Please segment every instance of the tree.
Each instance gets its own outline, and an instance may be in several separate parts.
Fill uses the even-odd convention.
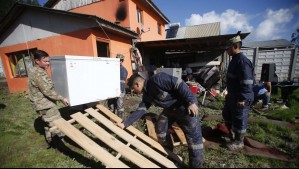
[[[25,4],[33,5],[37,6],[41,6],[38,1],[39,0],[0,0],[0,21],[2,20],[13,6],[16,2],[22,3]]]
[[[296,46],[294,47],[299,47],[299,27],[295,30],[297,31],[292,34],[292,38],[291,42]]]

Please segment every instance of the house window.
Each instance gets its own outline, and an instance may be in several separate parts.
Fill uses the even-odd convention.
[[[161,28],[161,24],[157,23],[157,28],[159,36],[160,35],[162,34]]]
[[[141,11],[138,7],[137,10],[137,17],[138,23],[144,24],[143,23],[142,9]]]
[[[33,68],[34,63],[33,61],[34,59],[33,52],[37,50],[35,49],[29,49],[31,50],[26,50],[17,52],[9,53],[7,54],[11,70],[13,78],[14,77],[27,77],[28,75],[28,70],[32,68]]]
[[[110,55],[109,47],[109,43],[101,42],[102,41],[98,41],[96,42],[97,46],[98,57],[109,57]]]

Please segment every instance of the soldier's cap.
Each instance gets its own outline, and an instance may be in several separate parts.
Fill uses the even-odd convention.
[[[121,58],[119,59],[124,60],[124,58],[125,56],[121,54],[117,54],[116,57],[117,58]]]
[[[235,36],[228,40],[227,44],[226,45],[226,49],[232,46],[233,46],[233,44],[237,43],[242,41],[239,35]]]

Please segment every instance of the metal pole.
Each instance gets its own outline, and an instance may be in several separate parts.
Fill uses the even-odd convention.
[[[291,61],[291,65],[293,66],[290,66],[291,70],[289,72],[290,80],[292,81],[294,77],[295,72],[295,68],[298,57],[298,47],[295,47]]]

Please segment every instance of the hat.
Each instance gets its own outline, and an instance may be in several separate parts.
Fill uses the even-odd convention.
[[[119,59],[123,60],[125,56],[121,54],[117,54],[116,57],[117,58],[121,58]]]
[[[230,39],[228,41],[226,45],[226,48],[228,48],[232,46],[234,44],[238,42],[241,42],[242,41],[239,35],[238,35],[234,37],[233,37]]]

